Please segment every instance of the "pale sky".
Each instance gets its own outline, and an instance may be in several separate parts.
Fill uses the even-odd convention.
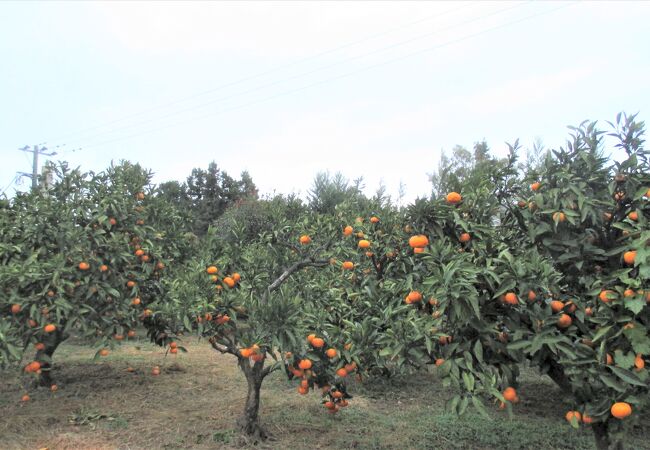
[[[54,159],[64,159],[86,170],[100,170],[119,158],[136,161],[155,172],[154,181],[184,180],[193,168],[215,163],[234,177],[247,169],[262,193],[306,193],[317,171],[341,172],[350,179],[363,176],[370,194],[383,182],[394,197],[402,181],[406,188],[405,202],[431,193],[427,174],[435,170],[441,151],[485,139],[499,156],[518,137],[527,148],[539,137],[547,147],[563,145],[569,126],[587,119],[612,122],[618,112],[639,113],[642,120],[650,119],[650,2],[193,2],[0,2],[0,190],[28,189],[29,180],[11,184],[17,171],[31,171],[31,156],[17,148],[42,143],[59,153]]]

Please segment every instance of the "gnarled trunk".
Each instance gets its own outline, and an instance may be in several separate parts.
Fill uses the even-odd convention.
[[[58,347],[68,336],[63,334],[61,330],[58,329],[47,336],[43,341],[46,349],[37,351],[35,358],[41,365],[41,372],[38,381],[38,385],[42,386],[49,387],[53,384],[53,380],[51,376],[52,362],[52,356]]]
[[[251,365],[248,359],[239,357],[239,365],[245,376],[248,384],[247,396],[243,416],[240,418],[239,425],[240,430],[246,435],[256,440],[264,440],[269,436],[262,426],[259,419],[260,395],[261,386],[264,379],[268,372],[263,370],[264,360]]]

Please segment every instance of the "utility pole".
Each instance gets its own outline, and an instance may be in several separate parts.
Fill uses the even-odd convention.
[[[33,165],[31,174],[24,172],[19,172],[20,175],[23,176],[31,177],[32,181],[32,189],[36,189],[38,185],[38,155],[53,156],[58,154],[54,151],[47,153],[47,148],[43,147],[39,148],[39,145],[34,145],[34,148],[32,150],[28,145],[18,150],[33,153]]]

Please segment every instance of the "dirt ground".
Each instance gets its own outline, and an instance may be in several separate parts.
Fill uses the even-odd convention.
[[[331,449],[338,448],[398,449],[413,448],[441,449],[454,448],[489,449],[572,448],[585,449],[594,448],[590,429],[573,430],[562,418],[570,407],[563,403],[560,392],[546,379],[527,372],[520,388],[521,403],[516,406],[513,420],[494,406],[493,421],[471,413],[459,419],[444,413],[444,403],[452,394],[430,373],[360,384],[352,382],[350,406],[335,416],[326,413],[316,392],[302,397],[296,391],[296,382],[291,383],[279,372],[272,374],[263,386],[261,418],[273,438],[263,443],[250,443],[235,431],[235,422],[243,407],[247,387],[232,356],[216,353],[206,343],[191,339],[184,344],[190,352],[165,356],[164,350],[139,341],[125,344],[106,357],[93,362],[94,349],[70,342],[65,343],[56,353],[53,374],[59,388],[57,392],[29,387],[30,377],[5,371],[0,378],[0,449],[200,449],[256,447],[261,448]],[[647,417],[640,419],[629,448],[650,449]],[[161,366],[161,375],[153,376],[150,369],[155,365]],[[24,404],[19,399],[27,391],[32,399]]]

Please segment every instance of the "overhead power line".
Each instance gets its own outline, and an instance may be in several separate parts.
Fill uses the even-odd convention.
[[[389,34],[401,29],[409,27],[462,10],[468,7],[469,3],[463,3],[461,6],[455,7],[436,14],[430,15],[414,21],[391,28],[339,46],[322,51],[316,54],[301,58],[252,75],[219,85],[213,88],[192,94],[169,102],[154,106],[126,116],[101,124],[95,125],[70,133],[52,138],[50,141],[57,141],[119,123],[129,119],[141,116],[153,111],[163,109],[220,91],[279,71],[288,68],[331,54]]]
[[[419,40],[470,24],[507,11],[523,6],[526,3],[515,3],[501,9],[451,25],[447,27],[432,31],[358,55],[346,58],[302,73],[278,80],[267,83],[235,93],[224,96],[196,105],[168,113],[164,115],[137,122],[136,123],[116,128],[83,138],[78,139],[72,142],[78,142],[91,140],[100,137],[139,127],[188,112],[206,108],[218,103],[274,86],[298,79],[315,73],[351,62],[395,48],[406,45]]]
[[[93,148],[133,138],[139,136],[175,127],[188,123],[248,107],[257,104],[324,84],[345,78],[370,70],[442,48],[500,29],[544,15],[549,14],[576,4],[577,2],[564,3],[560,6],[552,9],[535,13],[464,36],[413,52],[339,75],[323,79],[319,81],[297,88],[289,90],[230,108],[204,115],[194,117],[190,119],[162,126],[125,136],[109,140],[95,144],[86,145],[85,148]]]

